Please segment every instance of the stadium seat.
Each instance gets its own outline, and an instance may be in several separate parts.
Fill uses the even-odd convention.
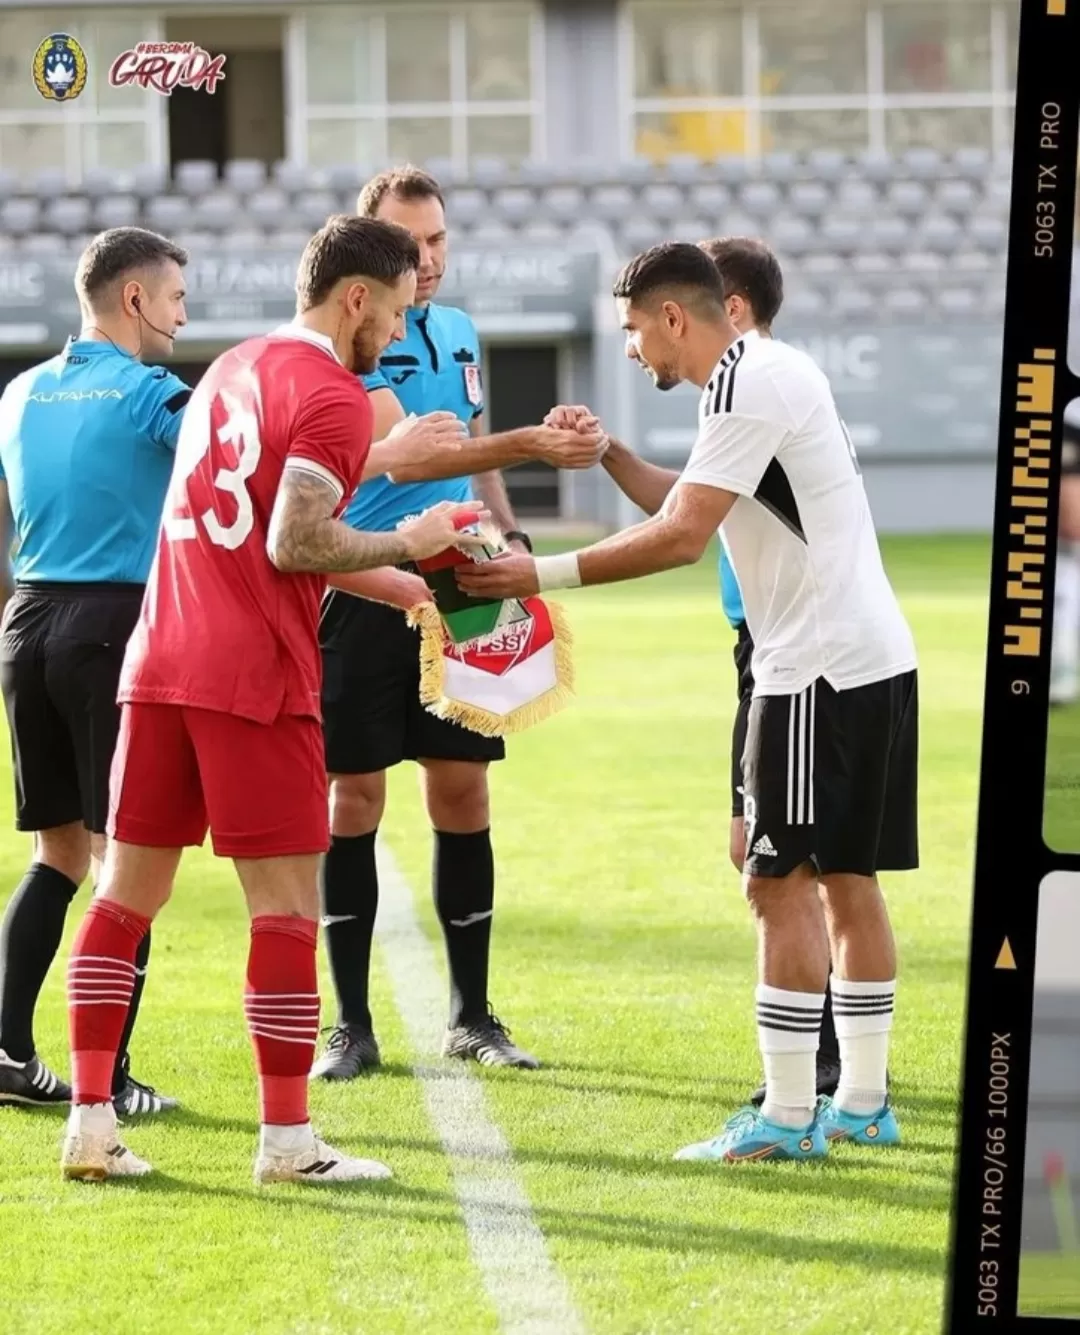
[[[869,220],[864,231],[864,244],[887,253],[898,254],[904,249],[908,241],[910,230],[909,226],[903,218],[893,215],[883,214]]]
[[[628,187],[620,185],[601,185],[592,191],[588,199],[589,210],[594,216],[606,222],[619,223],[631,215],[637,208],[636,196]]]
[[[919,219],[915,229],[916,243],[923,247],[947,254],[955,251],[963,238],[963,228],[952,216],[942,213],[928,213]]]
[[[974,244],[986,249],[1004,251],[1007,243],[1008,225],[1004,219],[986,214],[976,214],[969,219],[967,225],[968,237]]]
[[[873,216],[878,212],[880,205],[880,197],[876,188],[868,181],[856,178],[850,178],[839,182],[833,202],[833,207],[838,211],[850,216],[866,218]]]
[[[973,146],[957,148],[952,154],[949,161],[949,166],[953,173],[959,177],[974,181],[983,181],[991,171],[991,154],[984,148]]]
[[[66,194],[69,189],[68,177],[65,169],[46,167],[34,172],[31,179],[31,187],[35,195],[41,200],[54,199]]]
[[[846,254],[856,250],[860,243],[864,227],[863,221],[850,215],[836,214],[825,217],[822,221],[818,235],[823,246],[831,250]]]
[[[688,194],[688,205],[696,215],[720,221],[731,208],[732,196],[729,187],[719,182],[704,182],[690,187]]]
[[[997,259],[984,251],[963,246],[950,258],[950,266],[955,272],[985,273],[998,267]]]
[[[917,247],[912,247],[899,256],[899,268],[906,274],[912,276],[913,280],[919,280],[940,275],[947,269],[947,259],[940,252]]]
[[[83,195],[75,197],[62,197],[49,201],[44,210],[43,221],[48,228],[67,236],[76,235],[85,231],[91,223],[91,201]]]
[[[266,165],[259,159],[236,159],[226,162],[224,170],[224,180],[227,186],[237,194],[249,195],[261,189],[266,181]]]
[[[295,252],[298,259],[310,239],[310,232],[306,229],[280,227],[266,233],[264,248],[286,252]]]
[[[983,287],[980,299],[980,308],[983,314],[996,319],[1000,318],[1004,310],[1006,293],[1004,279],[996,277]]]
[[[169,234],[178,229],[192,226],[193,222],[191,205],[190,201],[179,196],[164,194],[149,200],[145,207],[145,215],[148,226],[155,230]]]
[[[771,222],[768,233],[770,242],[782,258],[788,256],[797,257],[805,254],[813,244],[815,233],[813,226],[804,218],[790,215],[781,215]]]
[[[850,267],[852,272],[858,274],[865,279],[873,279],[894,274],[896,269],[896,262],[895,257],[882,251],[871,249],[864,249],[850,257]]]
[[[891,315],[908,316],[921,315],[925,313],[925,299],[922,293],[909,287],[903,287],[891,288],[886,291],[878,307]]]
[[[0,169],[0,201],[13,197],[18,194],[20,187],[18,178],[14,173],[5,169]]]
[[[220,232],[235,230],[240,226],[244,216],[240,200],[234,195],[225,191],[214,191],[202,197],[194,203],[193,218],[197,227]]]
[[[705,173],[705,164],[696,154],[678,153],[668,157],[664,165],[667,176],[673,182],[684,185],[690,185],[699,181]]]
[[[512,240],[516,237],[516,230],[495,218],[487,218],[478,222],[468,233],[470,242],[477,244],[487,244],[498,246]]]
[[[671,221],[684,213],[686,207],[682,190],[672,184],[664,183],[653,183],[645,186],[641,193],[641,206],[644,212],[660,221]]]
[[[273,181],[278,188],[291,194],[299,194],[305,191],[324,188],[326,183],[323,172],[305,165],[281,159],[273,165],[271,176]]]
[[[914,180],[901,179],[890,182],[886,188],[884,199],[888,206],[896,212],[909,217],[917,217],[925,213],[929,203],[929,192],[923,184]]]
[[[964,215],[973,211],[979,202],[980,194],[970,180],[953,178],[940,181],[934,192],[934,201],[937,208],[953,214]]]
[[[141,209],[139,200],[133,195],[127,194],[106,195],[96,201],[93,210],[93,222],[101,231],[117,227],[138,226],[141,218]]]
[[[204,160],[186,160],[176,164],[173,171],[174,185],[179,193],[193,198],[197,198],[217,188],[218,184],[218,168],[215,162]]]
[[[153,164],[140,164],[134,167],[131,176],[131,186],[132,192],[142,199],[150,199],[168,190],[168,171],[163,165]]]
[[[682,217],[669,225],[669,239],[680,242],[695,244],[715,233],[715,227],[710,221],[692,217]]]
[[[774,151],[766,154],[762,157],[760,167],[760,174],[763,179],[784,184],[792,182],[799,176],[801,164],[799,159],[795,153],[786,151]]]
[[[873,293],[861,286],[843,284],[838,286],[833,295],[833,306],[836,313],[845,316],[859,316],[870,315],[876,308],[876,299]]]
[[[573,185],[563,185],[554,187],[544,192],[540,202],[541,215],[562,223],[571,223],[581,217],[585,209],[585,196],[580,187]]]
[[[132,183],[131,174],[100,167],[90,167],[83,172],[80,183],[80,192],[94,199],[98,199],[111,195],[129,194]]]
[[[940,310],[949,315],[968,315],[978,312],[982,293],[974,287],[958,286],[943,287],[936,288],[935,301]]]
[[[258,230],[247,227],[227,230],[217,239],[217,245],[226,253],[234,255],[258,256],[263,251],[265,244],[264,234]]]
[[[664,228],[651,218],[630,217],[619,231],[619,241],[625,253],[636,254],[665,240],[667,235]]]
[[[875,183],[884,183],[892,179],[896,173],[897,165],[891,155],[882,150],[868,149],[859,152],[852,162],[857,176]]]
[[[538,208],[537,197],[533,191],[522,187],[509,187],[495,190],[492,201],[497,218],[510,225],[519,226],[535,216]]]
[[[1011,206],[1011,177],[990,176],[985,180],[983,201],[984,205],[997,210],[1002,216],[1007,217]]]
[[[819,216],[830,206],[832,199],[832,192],[825,183],[816,181],[794,181],[787,194],[787,203],[792,210],[809,217]]]
[[[750,180],[740,187],[738,195],[739,205],[755,218],[766,218],[776,213],[782,206],[784,197],[780,188],[772,179]]]
[[[510,174],[509,165],[503,158],[489,155],[479,155],[472,159],[470,165],[470,176],[479,186],[490,189],[503,185],[507,180]]]
[[[327,168],[325,174],[327,190],[352,196],[353,202],[364,184],[374,172],[366,165],[361,163],[338,163]]]
[[[452,189],[446,196],[446,211],[453,224],[468,226],[485,218],[490,210],[486,194],[478,189],[465,187]]]
[[[337,211],[337,201],[329,191],[311,191],[296,197],[293,201],[289,221],[316,229],[322,227],[328,218]]]
[[[526,222],[520,231],[521,238],[537,244],[558,244],[563,240],[565,233],[564,229],[558,224],[549,220],[535,219]]]
[[[828,149],[814,149],[805,157],[805,170],[802,174],[805,178],[817,181],[840,182],[844,177],[849,165],[849,158],[843,151]]]
[[[215,252],[220,249],[220,238],[215,234],[192,228],[175,233],[173,237],[176,243],[186,250],[190,256],[195,257]]]
[[[0,230],[0,257],[8,258],[15,256],[20,248],[18,240],[13,236],[8,235]]]
[[[6,232],[16,236],[23,236],[37,227],[40,215],[40,205],[36,199],[24,198],[13,198],[0,203],[0,232]]]
[[[253,193],[245,202],[244,211],[253,221],[262,226],[273,227],[280,225],[282,220],[288,215],[290,202],[285,190],[279,187],[267,186]]]
[[[633,186],[641,186],[657,180],[659,176],[658,168],[650,159],[636,155],[629,159],[615,164],[617,169],[613,178],[621,183]],[[708,164],[699,162],[699,170],[695,179],[699,180],[708,174]]]
[[[744,156],[723,155],[715,158],[712,164],[713,169],[720,180],[733,184],[741,183],[751,176],[750,164]]]
[[[24,237],[19,246],[19,252],[23,255],[39,258],[47,258],[64,256],[75,249],[70,239],[57,232],[36,232]]]
[[[803,258],[801,268],[802,274],[820,279],[830,279],[845,275],[849,267],[847,257],[827,249],[816,249]]]
[[[538,188],[543,188],[555,184],[559,178],[559,171],[553,164],[532,159],[526,159],[516,167],[515,176],[521,183]]]
[[[918,180],[934,180],[941,176],[944,170],[943,156],[937,149],[929,147],[912,147],[902,153],[900,160],[903,171],[912,178]]]

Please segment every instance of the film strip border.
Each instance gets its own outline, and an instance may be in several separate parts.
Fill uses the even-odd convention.
[[[1080,0],[1022,0],[993,552],[960,1148],[945,1325],[958,1335],[992,1324],[999,1329],[1046,1331],[1046,1319],[1017,1316],[1039,883],[1050,870],[1080,868],[1080,858],[1053,854],[1044,846],[1042,830],[1062,412],[1080,386],[1067,361],[1080,98]],[[1080,1328],[1080,1322],[1062,1321],[1052,1328]]]

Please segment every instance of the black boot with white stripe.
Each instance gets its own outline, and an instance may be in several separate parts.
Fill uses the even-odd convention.
[[[540,1063],[536,1058],[513,1043],[508,1030],[494,1014],[490,1014],[487,1018],[475,1024],[449,1028],[444,1037],[443,1056],[463,1060],[474,1060],[483,1065],[509,1067],[524,1069],[539,1069]]]
[[[121,1089],[113,1097],[113,1104],[118,1117],[150,1116],[175,1109],[180,1105],[177,1099],[159,1094],[155,1089],[132,1078],[128,1069],[129,1059],[125,1056],[122,1065],[124,1083]]]
[[[71,1098],[71,1087],[59,1078],[35,1056],[23,1062],[17,1062],[0,1049],[0,1104],[17,1104],[23,1106],[52,1106],[68,1104]]]

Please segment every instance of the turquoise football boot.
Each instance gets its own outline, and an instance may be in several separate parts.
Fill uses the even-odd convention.
[[[817,1115],[807,1127],[794,1129],[769,1122],[756,1107],[749,1107],[741,1110],[728,1121],[720,1135],[711,1140],[686,1146],[673,1156],[678,1160],[716,1160],[731,1163],[747,1161],[799,1161],[825,1158],[828,1151],[828,1143]]]
[[[831,1142],[851,1141],[858,1144],[885,1147],[899,1145],[901,1138],[898,1123],[890,1102],[887,1098],[884,1106],[872,1115],[848,1113],[838,1108],[832,1099],[822,1098],[819,1103],[817,1119],[827,1140]]]

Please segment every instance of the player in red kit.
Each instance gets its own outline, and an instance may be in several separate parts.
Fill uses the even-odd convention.
[[[299,264],[297,320],[268,336],[250,340],[217,359],[194,392],[182,426],[169,498],[139,625],[129,643],[121,683],[122,725],[113,767],[108,854],[99,891],[78,931],[67,972],[74,1094],[61,1163],[65,1177],[95,1180],[146,1173],[150,1167],[118,1142],[110,1081],[135,974],[134,951],[169,896],[184,847],[202,844],[209,827],[216,855],[233,858],[252,918],[245,1007],[259,1078],[262,1130],[255,1172],[256,1181],[328,1182],[390,1176],[383,1164],[346,1157],[315,1138],[308,1119],[307,1090],[319,1020],[316,963],[318,858],[329,845],[327,785],[319,711],[321,673],[316,623],[328,572],[358,572],[424,558],[462,540],[458,527],[481,516],[475,505],[443,504],[386,535],[357,532],[337,519],[362,476],[371,441],[372,412],[358,375],[374,368],[381,352],[403,333],[404,313],[414,300],[419,251],[408,233],[389,223],[337,216],[310,241]]]

